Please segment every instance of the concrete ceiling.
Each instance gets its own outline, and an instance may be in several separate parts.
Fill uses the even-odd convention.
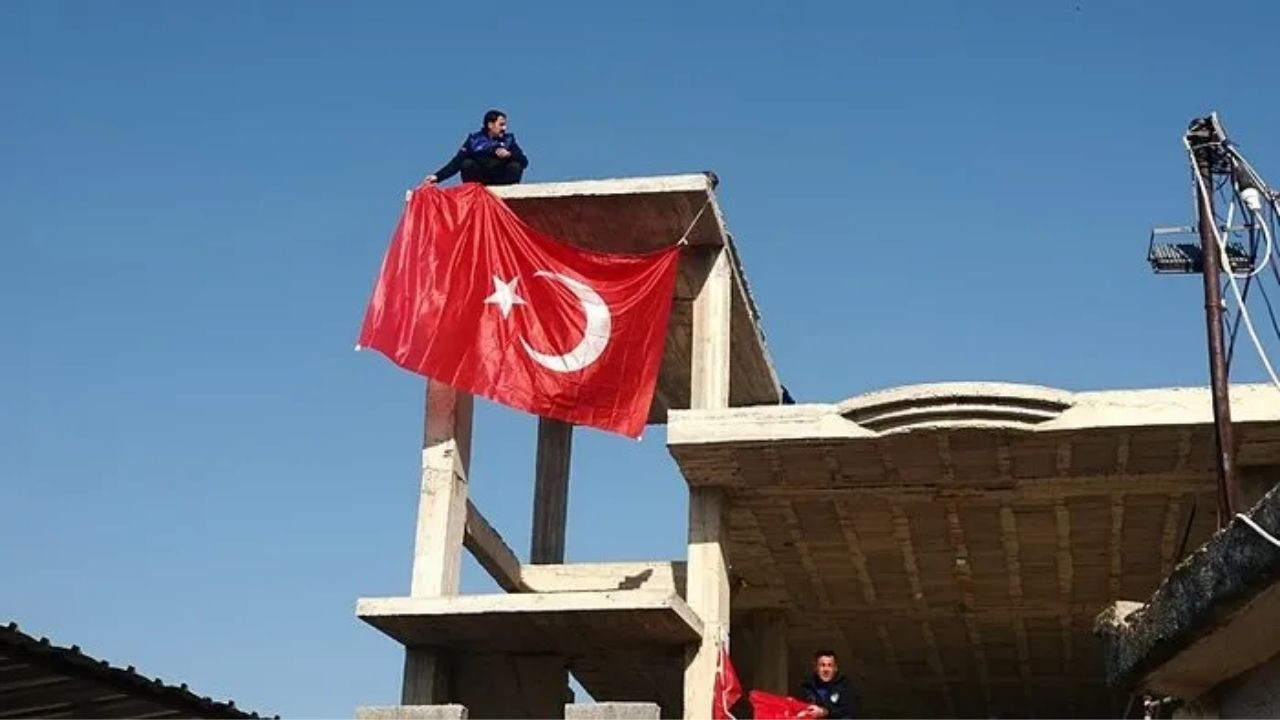
[[[675,412],[669,422],[669,448],[691,486],[720,486],[729,491],[728,542],[735,634],[757,610],[778,609],[786,614],[794,685],[817,647],[835,646],[858,685],[866,713],[879,716],[1116,716],[1126,699],[1106,687],[1092,624],[1097,613],[1115,600],[1147,598],[1186,549],[1196,548],[1215,529],[1215,452],[1208,392],[1200,388],[1082,393],[1007,384],[963,383],[899,388],[834,404]],[[1233,390],[1240,463],[1267,470],[1280,463],[1280,394],[1268,387],[1239,386]],[[734,646],[748,663],[750,636]]]

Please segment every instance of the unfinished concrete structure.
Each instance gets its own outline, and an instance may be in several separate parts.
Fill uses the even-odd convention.
[[[840,404],[673,412],[669,425],[669,446],[691,488],[716,487],[726,493],[725,552],[731,570],[734,654],[745,683],[766,689],[794,687],[813,647],[834,646],[856,680],[869,716],[988,716],[1115,717],[1123,710],[1126,694],[1107,688],[1092,625],[1098,611],[1118,598],[1148,595],[1177,561],[1184,533],[1194,548],[1215,528],[1214,436],[1208,390],[1186,389],[1072,393],[1046,388],[985,383],[961,383],[907,387],[855,397]],[[1234,387],[1240,463],[1248,468],[1280,463],[1280,393],[1269,387]]]
[[[539,420],[531,564],[522,566],[504,541],[467,499],[472,398],[434,382],[428,384],[421,498],[410,596],[359,600],[358,616],[405,644],[406,652],[402,705],[415,706],[452,702],[467,706],[472,717],[558,717],[564,712],[568,667],[596,699],[657,702],[666,715],[678,715],[683,707],[710,707],[717,637],[728,622],[727,572],[719,541],[724,494],[716,489],[690,489],[689,586],[682,565],[669,562],[610,565],[564,565],[565,513],[572,429],[561,422]],[[714,193],[715,177],[696,174],[651,178],[528,185],[493,188],[529,225],[577,246],[612,252],[644,252],[687,240],[680,262],[673,307],[650,422],[661,423],[676,409],[779,404],[783,395],[760,333],[757,316]],[[458,596],[460,551],[465,546],[510,595]],[[515,681],[500,689],[477,679],[495,666]]]
[[[357,615],[406,646],[402,707],[379,710],[383,718],[427,705],[456,703],[476,717],[561,717],[569,668],[597,701],[656,702],[664,716],[709,716],[718,638],[728,631],[735,664],[747,687],[786,692],[798,683],[816,646],[834,646],[860,692],[863,713],[874,716],[1114,716],[1126,698],[1106,686],[1092,625],[1095,614],[1117,599],[1148,595],[1178,559],[1180,546],[1197,547],[1214,529],[1214,439],[1208,391],[1193,389],[1074,393],[1048,388],[989,383],[914,386],[864,395],[836,404],[782,405],[782,391],[759,330],[758,317],[708,175],[681,176],[494,188],[531,226],[572,243],[601,250],[639,251],[666,246],[688,234],[651,422],[667,422],[669,449],[689,486],[687,558],[644,563],[564,564],[565,502],[572,428],[546,419],[539,423],[531,564],[523,564],[467,498],[471,398],[434,383],[428,385],[421,500],[410,595],[359,600]],[[1232,393],[1243,467],[1280,463],[1280,394],[1266,387],[1237,387]],[[508,594],[458,596],[459,556],[465,545]],[[498,667],[512,681],[498,688],[478,675],[484,667]]]

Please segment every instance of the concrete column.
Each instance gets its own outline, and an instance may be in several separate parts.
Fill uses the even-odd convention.
[[[688,651],[684,676],[684,718],[710,717],[713,703],[713,689],[721,637],[728,634],[730,610],[730,591],[724,547],[726,498],[724,490],[717,488],[691,488],[689,504],[687,602],[703,623],[703,637],[699,644]],[[691,406],[696,409],[724,408],[729,406],[732,275],[727,249],[720,247],[703,251],[700,260],[705,268],[705,280],[694,301],[691,370]]]
[[[724,491],[714,488],[696,488],[691,490],[690,501],[688,567],[688,604],[703,622],[703,638],[698,645],[691,649],[686,659],[684,690],[684,718],[710,717],[713,701],[712,695],[721,637],[728,631],[730,606],[727,565],[722,548],[724,499]]]
[[[564,564],[567,526],[567,509],[573,429],[571,424],[549,418],[539,418],[537,441],[534,502],[530,556],[530,565]],[[551,678],[547,681],[556,687],[559,693],[556,701],[557,709],[568,691],[567,661],[563,658],[539,658],[536,662],[540,663],[544,672]]]
[[[696,409],[716,409],[729,407],[731,336],[731,313],[733,278],[727,249],[723,247],[697,249],[694,256],[705,272],[705,280],[693,302],[691,364],[691,408]]]
[[[561,715],[568,697],[563,658],[547,655],[523,655],[503,653],[484,654],[469,653],[457,659],[453,667],[456,701],[468,707],[471,718],[555,718]]]
[[[573,426],[558,420],[539,418],[537,444],[534,503],[530,564],[563,564],[565,557],[568,489]]]
[[[416,529],[410,594],[414,597],[456,595],[460,588],[461,557],[467,512],[467,481],[469,465],[473,406],[472,396],[435,381],[428,381],[427,390],[419,509]],[[435,705],[448,701],[447,659],[429,649],[407,647],[405,651],[402,703],[407,706]]]
[[[754,676],[753,688],[779,694],[787,694],[792,690],[789,681],[789,660],[785,614],[780,610],[761,610],[753,613],[751,619],[753,640],[752,647],[754,655],[752,665]]]

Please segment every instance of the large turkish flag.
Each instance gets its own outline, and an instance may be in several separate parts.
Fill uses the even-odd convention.
[[[358,345],[378,350],[400,366],[452,386],[537,415],[638,437],[642,433],[656,384],[672,302],[679,249],[675,246],[644,255],[609,254],[576,248],[529,228],[504,204],[480,184],[465,184],[452,188],[422,187],[412,192],[386,256],[363,323]]]

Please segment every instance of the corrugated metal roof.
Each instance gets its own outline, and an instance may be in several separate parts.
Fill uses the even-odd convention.
[[[52,644],[48,638],[36,638],[21,631],[15,622],[0,628],[0,718],[22,717],[67,718],[81,717],[110,718],[116,717],[149,718],[191,717],[200,718],[257,718],[261,716],[237,708],[233,702],[221,702],[192,693],[185,684],[174,686],[138,673],[133,666],[121,668],[83,654],[78,646],[64,647]]]

